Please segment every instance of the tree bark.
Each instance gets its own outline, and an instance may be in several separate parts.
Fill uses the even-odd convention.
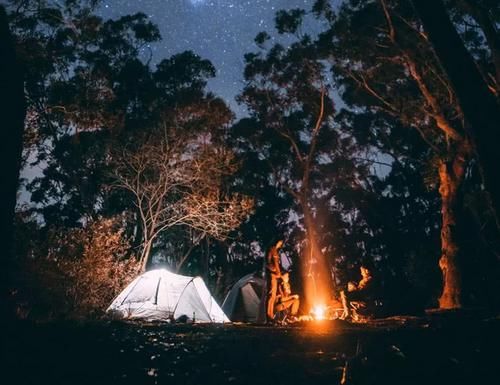
[[[465,47],[451,21],[441,0],[411,0],[419,15],[437,56],[443,67],[458,98],[460,106],[469,125],[468,129],[481,167],[485,186],[490,195],[492,205],[496,215],[497,225],[499,224],[498,217],[500,213],[500,174],[498,148],[500,141],[500,108],[494,95],[488,91],[488,87],[478,70],[472,57]]]
[[[7,16],[4,7],[0,5],[0,115],[1,119],[0,132],[0,162],[1,166],[0,185],[0,243],[2,247],[3,260],[1,264],[2,275],[0,279],[1,283],[0,294],[1,311],[0,318],[4,320],[13,315],[9,306],[10,301],[9,288],[9,275],[13,258],[14,219],[21,161],[22,143],[26,108],[24,94],[24,82],[21,67],[16,57],[15,42],[9,30]]]
[[[149,260],[149,258],[152,246],[152,240],[148,240],[143,243],[143,249],[141,253],[140,261],[141,263],[141,273],[145,273]]]
[[[439,308],[444,309],[462,308],[462,280],[460,264],[460,241],[462,213],[462,187],[465,175],[466,164],[469,157],[469,149],[467,144],[463,144],[451,161],[441,160],[439,167],[439,174],[440,184],[439,191],[441,198],[441,212],[442,216],[441,237],[441,249],[442,253],[439,263],[442,272],[443,280],[443,287],[441,295],[439,299]]]
[[[193,242],[189,248],[185,254],[184,252],[184,254],[176,265],[176,273],[179,273],[180,271],[180,270],[190,255],[191,253],[197,245],[198,244]]]

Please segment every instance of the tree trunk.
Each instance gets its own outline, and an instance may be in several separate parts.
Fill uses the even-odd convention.
[[[490,195],[492,205],[496,215],[497,225],[499,224],[498,217],[500,213],[500,175],[498,147],[500,140],[500,108],[494,95],[488,91],[488,87],[478,70],[472,57],[465,47],[451,21],[441,0],[412,0],[413,5],[419,14],[430,41],[449,79],[466,119],[470,126],[469,130],[482,172],[485,185]]]
[[[186,252],[184,254],[176,265],[176,273],[179,273],[181,268],[184,264],[193,251],[200,243],[203,239],[207,239],[207,250],[208,248],[208,239],[205,232],[202,233],[202,234],[197,237],[195,235],[192,239],[192,242],[190,246]],[[208,277],[208,272],[207,274]],[[208,267],[207,270],[208,271]]]
[[[149,260],[149,258],[152,246],[152,240],[147,240],[142,244],[144,245],[142,250],[140,259],[141,267],[141,273],[145,273]]]
[[[451,161],[441,160],[439,167],[439,174],[440,184],[439,191],[441,198],[441,212],[442,216],[441,239],[441,247],[442,253],[439,263],[443,277],[443,287],[441,295],[439,299],[439,308],[444,309],[460,308],[462,305],[461,297],[462,293],[460,259],[460,237],[462,212],[462,187],[464,179],[466,163],[468,158],[468,149],[464,146]]]
[[[187,260],[191,253],[197,245],[198,244],[193,242],[189,248],[185,254],[184,252],[184,254],[176,265],[176,273],[179,273],[186,260]]]
[[[2,246],[3,254],[0,282],[0,318],[6,320],[13,315],[10,307],[9,276],[12,265],[13,256],[14,218],[20,170],[25,113],[26,109],[24,95],[24,82],[20,64],[16,61],[15,42],[9,30],[7,16],[4,7],[0,5],[0,115],[1,119],[0,132],[0,162],[1,166],[0,183],[0,242]]]
[[[214,288],[214,297],[217,298],[224,298],[225,294],[224,292],[223,294],[223,283],[225,275],[224,273],[224,269],[220,268],[216,268],[216,278]]]
[[[206,248],[204,251],[205,256],[204,261],[203,279],[208,283],[209,278],[209,274],[210,254],[210,240],[207,236],[205,239],[206,243]]]

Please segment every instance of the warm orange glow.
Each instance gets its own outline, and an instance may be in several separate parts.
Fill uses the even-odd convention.
[[[301,266],[303,283],[304,297],[303,302],[307,309],[312,309],[319,304],[326,304],[330,302],[334,293],[330,269],[331,267],[316,239],[313,223],[311,228],[307,232],[307,246],[304,250],[303,258],[301,258]],[[324,307],[322,318],[326,318],[327,309]]]
[[[315,305],[312,310],[312,312],[314,319],[318,320],[322,320],[325,318],[326,308],[326,307],[327,306],[319,304],[321,305]]]

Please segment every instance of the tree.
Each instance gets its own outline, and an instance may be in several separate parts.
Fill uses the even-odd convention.
[[[25,111],[25,105],[23,85],[23,77],[16,54],[14,40],[10,32],[6,13],[4,7],[0,5],[0,53],[3,58],[0,65],[0,82],[2,86],[0,93],[0,114],[2,118],[0,157],[2,168],[0,195],[2,203],[0,213],[0,227],[2,235],[0,239],[5,251],[2,272],[2,286],[0,290],[0,296],[2,303],[1,316],[5,319],[10,319],[9,309],[5,309],[7,302],[8,273],[12,263],[13,245],[14,215],[19,179]]]
[[[441,1],[411,1],[418,12],[433,48],[443,67],[450,82],[450,86],[456,94],[465,118],[470,125],[469,131],[471,135],[478,158],[480,162],[486,187],[490,191],[493,206],[497,216],[497,226],[500,209],[500,184],[497,182],[500,176],[496,166],[498,159],[497,144],[500,138],[498,131],[498,125],[500,121],[500,109],[498,101],[488,89],[488,85],[480,74],[474,61],[461,40],[455,28],[449,19],[445,7]],[[491,54],[496,70],[496,87],[498,91],[500,68],[500,45],[498,35],[493,24],[489,19],[487,12],[482,6],[468,1],[464,1],[465,5],[482,28],[491,49]]]
[[[360,108],[389,115],[399,120],[402,125],[416,129],[435,153],[433,165],[441,183],[439,189],[442,204],[441,245],[442,255],[439,263],[443,274],[443,289],[439,302],[442,308],[461,307],[461,295],[460,242],[464,226],[462,213],[463,183],[468,165],[473,155],[469,137],[461,120],[462,112],[448,81],[442,71],[411,7],[407,3],[380,1],[347,2],[341,7],[336,18],[331,18],[332,28],[319,36],[318,43],[333,63],[333,71],[343,88],[342,97],[353,108]]]
[[[252,204],[249,198],[224,192],[223,179],[233,173],[236,166],[230,152],[214,144],[196,140],[187,140],[185,136],[171,133],[165,137],[156,138],[147,142],[134,151],[125,151],[117,161],[115,173],[116,182],[115,187],[126,190],[132,195],[141,225],[142,241],[140,260],[143,272],[145,270],[155,241],[161,233],[175,226],[185,226],[197,231],[197,235],[189,251],[177,261],[176,271],[179,271],[192,250],[204,237],[209,236],[223,241],[245,218],[249,214]]]
[[[129,237],[125,235],[126,225],[123,215],[107,218],[100,218],[87,222],[80,228],[42,228],[22,212],[18,212],[16,268],[13,274],[13,286],[15,294],[17,316],[23,318],[52,320],[60,317],[83,318],[103,315],[113,298],[129,283],[137,276],[140,267],[138,261],[130,256]]]
[[[30,161],[25,167],[41,169],[27,186],[33,206],[37,209],[46,225],[79,227],[83,218],[87,219],[107,210],[109,214],[115,214],[104,191],[109,165],[109,148],[119,141],[121,133],[138,124],[136,116],[150,118],[147,109],[151,101],[147,96],[152,82],[150,68],[139,60],[141,49],[151,42],[159,39],[158,29],[142,14],[127,16],[114,20],[105,21],[94,14],[96,2],[92,1],[54,3],[50,1],[12,1],[10,16],[17,39],[17,49],[22,65],[26,70],[25,88],[28,102],[27,130],[32,139],[24,150],[24,158]]]
[[[118,149],[126,148],[134,157],[140,146],[158,145],[168,124],[168,130],[177,129],[186,140],[178,149],[192,155],[195,148],[186,148],[187,144],[200,145],[197,157],[185,171],[194,174],[196,161],[202,169],[213,161],[229,161],[227,165],[218,164],[226,172],[236,166],[224,154],[223,137],[215,140],[232,118],[232,113],[222,101],[205,91],[208,78],[215,76],[216,71],[212,64],[191,52],[177,54],[153,66],[147,56],[150,43],[160,39],[158,28],[142,13],[124,16],[115,20],[104,20],[95,14],[98,1],[11,0],[9,4],[9,16],[16,39],[17,50],[22,66],[26,69],[25,86],[28,103],[28,119],[26,125],[29,139],[23,153],[26,167],[39,169],[33,179],[26,184],[31,200],[28,212],[32,215],[28,228],[32,230],[36,239],[59,229],[76,232],[95,221],[133,212],[134,202],[124,189],[109,189],[110,178],[122,154]],[[246,198],[233,195],[221,181],[229,176],[213,171],[211,184],[198,186],[197,194],[184,185],[181,189],[183,200],[171,199],[178,203],[178,210],[198,210],[198,220],[192,212],[171,235],[184,241],[191,232],[196,240],[203,234],[220,239],[226,238],[239,214],[242,221],[244,215],[239,213]],[[143,234],[137,229],[137,218],[125,215],[124,233],[134,247],[141,243]],[[41,240],[39,250],[49,252],[52,246]],[[177,255],[178,269],[186,260]],[[202,152],[200,142],[203,138],[206,144]],[[68,263],[76,262],[67,254]],[[157,248],[165,246],[158,242]]]
[[[325,69],[311,37],[297,34],[288,49],[278,44],[266,48],[266,36],[260,33],[255,40],[262,50],[258,53],[250,53],[245,56],[246,63],[245,74],[246,85],[239,99],[249,108],[251,118],[238,123],[235,128],[240,150],[248,161],[257,163],[251,166],[264,176],[263,184],[275,189],[276,197],[284,202],[287,198],[291,203],[291,207],[282,207],[273,219],[287,225],[289,241],[297,240],[297,245],[290,246],[300,252],[299,266],[301,270],[307,307],[314,305],[315,301],[326,303],[332,296],[334,255],[325,256],[327,230],[321,225],[328,222],[329,211],[341,196],[338,192],[346,185],[357,186],[356,176],[363,173],[363,167],[357,168],[351,157],[355,145],[333,121],[334,112],[330,83],[325,75]],[[277,13],[277,29],[286,32],[295,33],[304,12],[295,11],[289,13],[283,12]]]

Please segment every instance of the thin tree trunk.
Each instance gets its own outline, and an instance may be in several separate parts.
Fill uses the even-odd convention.
[[[140,259],[141,265],[141,273],[145,273],[148,263],[152,246],[152,240],[148,240],[144,242],[144,244]]]
[[[442,272],[443,280],[443,287],[441,295],[439,299],[439,308],[444,309],[462,308],[462,280],[460,264],[460,240],[462,213],[462,187],[465,175],[466,163],[468,159],[468,148],[465,144],[454,157],[451,161],[442,160],[439,166],[439,174],[440,184],[439,191],[441,198],[441,212],[442,216],[441,239],[441,247],[442,253],[439,263]]]
[[[209,272],[210,246],[210,240],[207,236],[205,239],[206,243],[205,255],[204,264],[204,272],[203,279],[208,283],[209,276]]]
[[[192,243],[191,245],[185,254],[184,254],[176,265],[176,273],[179,273],[182,267],[187,259],[190,255],[193,250],[197,245],[197,243]]]
[[[206,238],[206,234],[204,231],[198,238],[194,237],[192,240],[192,244],[176,265],[176,272],[179,273],[181,268],[189,257],[196,246],[198,246],[201,241],[205,238]]]
[[[308,241],[308,249],[305,257],[302,262],[302,268],[304,283],[304,292],[305,296],[303,303],[307,310],[316,305],[327,305],[332,296],[333,286],[329,267],[318,241],[318,235],[314,216],[311,208],[309,204],[310,194],[310,179],[312,171],[313,160],[316,154],[316,147],[318,138],[324,118],[325,102],[325,98],[326,90],[322,85],[320,95],[320,102],[318,114],[311,136],[311,142],[308,154],[303,160],[302,188],[298,196],[299,203],[302,209],[304,217],[304,223]]]
[[[2,254],[0,284],[0,318],[7,321],[13,314],[10,304],[11,300],[9,291],[9,275],[12,268],[14,240],[14,219],[21,161],[23,130],[26,109],[24,95],[24,83],[20,65],[16,59],[15,42],[10,32],[6,12],[3,6],[0,6],[0,120],[0,162],[1,166],[0,177],[0,243],[2,247]]]
[[[214,289],[214,297],[217,298],[224,298],[223,287],[224,273],[224,269],[220,268],[216,268],[216,279]]]

